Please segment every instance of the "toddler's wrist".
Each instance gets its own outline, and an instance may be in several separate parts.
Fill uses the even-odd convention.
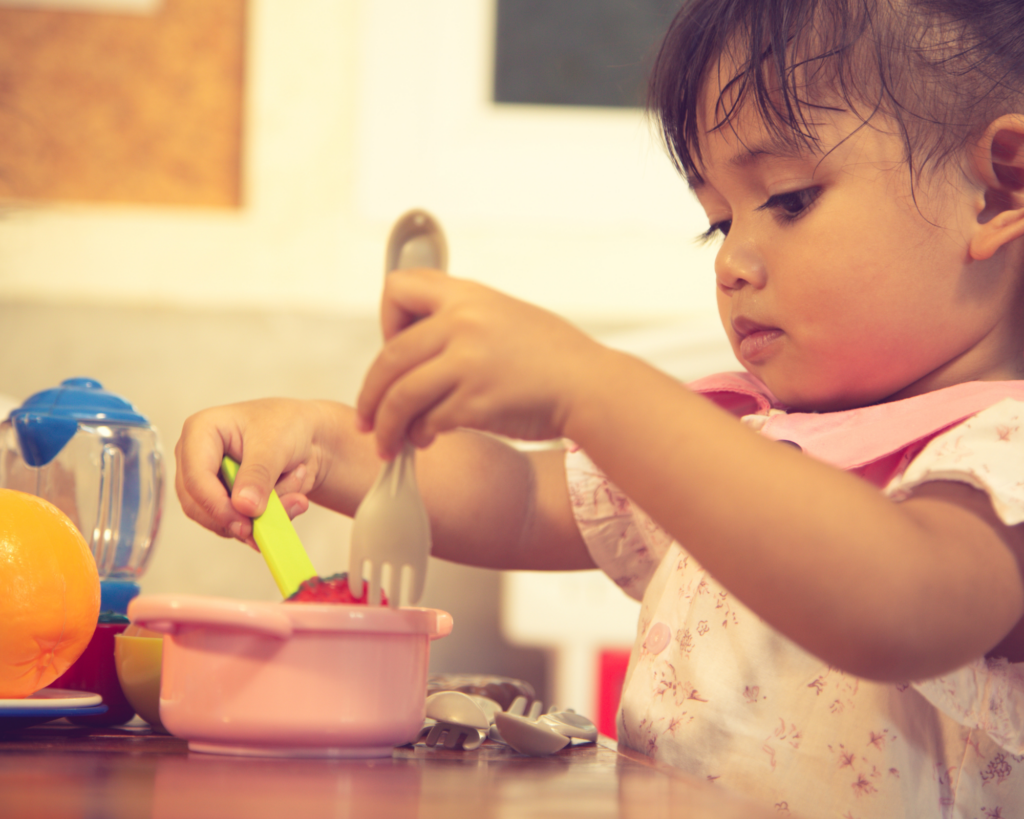
[[[586,449],[588,440],[592,440],[595,435],[607,434],[609,430],[607,422],[612,408],[616,403],[629,399],[630,370],[638,363],[634,357],[596,343],[594,355],[588,357],[584,365],[577,368],[577,375],[570,380],[561,425],[562,436],[571,440]]]

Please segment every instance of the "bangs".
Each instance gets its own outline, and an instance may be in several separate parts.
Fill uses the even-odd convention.
[[[656,118],[674,164],[691,182],[702,183],[701,133],[728,127],[741,109],[756,113],[772,142],[800,151],[820,151],[815,129],[824,112],[849,112],[865,125],[879,114],[887,116],[886,130],[895,129],[901,137],[912,173],[956,155],[973,134],[1020,100],[1024,71],[1020,57],[1020,20],[1024,6],[991,0],[794,0],[687,0],[668,30],[656,60],[649,87],[648,108]],[[712,121],[703,124],[703,111],[713,110]],[[994,42],[1002,38],[1015,46]]]
[[[854,110],[866,104],[852,94],[854,75],[863,83],[863,72],[853,70],[858,50],[870,28],[870,18],[862,1],[842,0],[794,2],[790,0],[728,0],[712,3],[689,1],[674,21],[660,49],[650,87],[650,107],[657,115],[674,164],[688,178],[701,182],[701,117],[705,94],[716,94],[713,120],[705,126],[709,132],[728,126],[741,109],[749,105],[760,119],[772,141],[796,150],[814,150],[817,144],[815,122],[820,111]],[[734,72],[732,76],[722,74],[725,65]]]

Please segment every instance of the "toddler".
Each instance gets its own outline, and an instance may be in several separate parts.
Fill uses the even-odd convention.
[[[388,276],[381,313],[385,342],[353,409],[329,402],[269,400],[206,410],[187,420],[178,448],[177,490],[186,513],[213,530],[250,542],[251,524],[274,485],[293,516],[313,501],[352,515],[380,465],[408,438],[419,448],[418,470],[439,557],[498,569],[601,569],[643,605],[619,715],[620,743],[797,816],[1007,818],[1024,812],[1024,385],[1024,9],[1019,0],[687,0],[665,38],[651,80],[651,102],[674,160],[708,214],[706,239],[720,242],[714,270],[721,321],[744,371],[683,385],[630,356],[603,347],[554,315],[476,284],[431,271],[400,271]],[[486,432],[523,439],[565,439],[565,449],[523,453]],[[242,462],[231,498],[216,477],[224,453]]]

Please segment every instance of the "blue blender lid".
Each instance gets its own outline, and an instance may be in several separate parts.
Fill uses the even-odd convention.
[[[41,391],[28,398],[21,406],[10,413],[9,419],[18,435],[25,461],[32,467],[43,466],[52,460],[77,431],[79,422],[94,423],[109,423],[134,426],[149,426],[149,422],[126,400],[104,390],[100,382],[86,378],[72,378],[63,381],[59,387]]]

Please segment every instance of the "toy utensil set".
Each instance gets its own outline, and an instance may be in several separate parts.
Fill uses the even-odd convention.
[[[570,709],[550,708],[547,713],[541,713],[542,704],[535,700],[528,709],[526,697],[517,697],[505,712],[490,698],[445,690],[429,696],[426,701],[426,719],[417,741],[431,747],[440,745],[449,749],[476,750],[486,738],[508,745],[520,753],[535,756],[549,755],[567,746],[576,738],[584,742],[595,742],[598,736],[596,726],[587,718]]]

